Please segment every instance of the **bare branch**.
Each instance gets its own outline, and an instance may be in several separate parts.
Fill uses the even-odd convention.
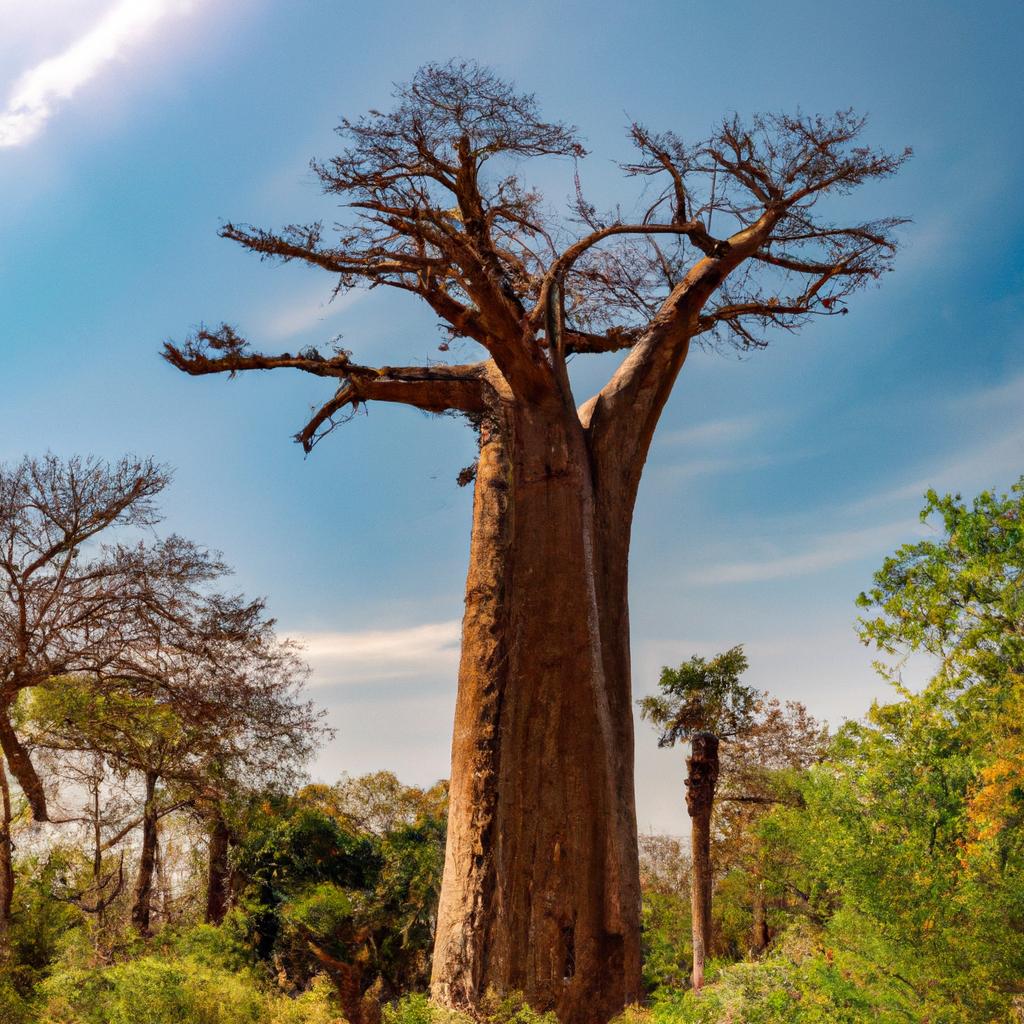
[[[343,382],[332,398],[321,407],[296,437],[308,453],[324,435],[323,426],[330,423],[327,433],[333,428],[333,417],[344,409],[372,400],[409,405],[422,410],[437,413],[452,411],[471,413],[482,412],[485,407],[484,364],[383,367],[376,368],[353,363],[347,351],[337,350],[331,356],[324,356],[314,349],[306,349],[296,355],[288,353],[272,356],[252,352],[247,342],[231,326],[223,325],[214,332],[203,327],[180,347],[169,342],[165,344],[164,357],[176,367],[191,375],[226,373],[230,376],[244,370],[296,369],[316,376],[336,378]]]

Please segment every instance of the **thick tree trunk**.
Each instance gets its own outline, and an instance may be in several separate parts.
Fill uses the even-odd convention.
[[[11,832],[13,817],[10,790],[3,758],[0,756],[0,808],[2,808],[2,821],[0,821],[0,966],[10,959],[10,934],[15,878],[13,864],[13,844]]]
[[[228,906],[230,890],[230,871],[229,856],[230,830],[219,808],[214,811],[209,832],[209,851],[205,919],[206,923],[218,925],[223,922]]]
[[[583,433],[574,417],[518,410],[492,429],[485,427],[478,470],[454,736],[447,851],[435,946],[432,987],[434,997],[448,1006],[475,1007],[489,989],[501,994],[520,991],[537,1010],[554,1009],[564,1024],[602,1023],[640,996],[639,887],[633,783],[633,748],[626,599],[626,562],[632,496],[625,497],[617,515],[599,515]]]
[[[769,935],[767,921],[767,911],[763,885],[762,881],[756,879],[753,894],[753,913],[751,953],[755,956],[759,956],[766,951],[769,943]]]
[[[158,816],[155,795],[157,776],[156,772],[147,772],[145,778],[145,804],[142,825],[142,841],[136,886],[131,914],[132,924],[141,935],[150,935],[151,900],[156,863],[158,839]]]
[[[48,814],[44,788],[27,751],[21,743],[14,729],[10,719],[11,700],[7,700],[0,708],[0,746],[12,773],[18,782],[36,821],[48,821]]]
[[[719,771],[719,741],[713,734],[699,732],[691,739],[691,755],[687,760],[686,798],[687,808],[691,821],[691,846],[692,866],[691,903],[693,958],[692,982],[694,990],[699,991],[703,987],[706,956],[710,948],[712,923],[711,912],[713,874],[710,854],[711,824],[715,790]]]

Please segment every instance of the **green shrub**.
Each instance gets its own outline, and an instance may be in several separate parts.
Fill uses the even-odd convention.
[[[0,979],[0,1020],[5,1024],[29,1024],[32,1020],[30,1005],[7,979]]]
[[[199,924],[181,930],[168,928],[159,933],[151,946],[152,954],[171,959],[179,958],[188,959],[204,966],[231,971],[252,970],[255,966],[255,956],[245,937],[244,925],[237,912],[228,915],[222,925]]]
[[[557,1018],[553,1012],[540,1013],[531,1007],[525,1002],[521,993],[515,993],[509,996],[499,1000],[489,996],[485,999],[483,1010],[489,1024],[558,1024]]]
[[[735,963],[721,968],[699,995],[690,990],[661,988],[655,996],[649,1019],[655,1024],[895,1024],[917,1019],[897,981],[881,975],[861,959],[827,946],[827,933],[804,927],[792,928],[772,955],[760,961]],[[640,1024],[649,1017],[642,1011],[633,1011],[633,1024]]]
[[[382,1024],[475,1024],[472,1017],[437,1006],[424,994],[413,994],[382,1008]],[[486,997],[480,1009],[480,1019],[488,1024],[559,1024],[554,1013],[540,1013],[525,1003],[521,994],[514,994],[503,999],[491,996]]]
[[[343,1018],[332,1005],[330,987],[320,982],[295,999],[261,984],[257,975],[248,970],[232,970],[207,964],[193,957],[162,959],[149,956],[108,967],[57,971],[41,985],[38,1024],[236,1024],[336,1024]]]
[[[321,976],[314,979],[310,989],[294,998],[279,996],[272,1000],[270,1004],[266,1024],[343,1024],[343,1019],[334,999],[334,990],[328,979]]]

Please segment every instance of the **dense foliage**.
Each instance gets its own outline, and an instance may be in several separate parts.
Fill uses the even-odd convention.
[[[714,911],[705,987],[691,989],[691,860],[678,838],[642,837],[646,1007],[629,1009],[623,1024],[1014,1024],[1024,1010],[1024,737],[1024,480],[1007,495],[982,494],[972,502],[929,494],[923,516],[938,527],[930,539],[902,547],[885,562],[861,600],[860,636],[879,651],[894,696],[829,736],[802,706],[755,694],[745,711],[743,731],[722,744],[720,788],[713,823]],[[94,816],[42,827],[28,823],[24,797],[11,785],[8,818],[15,882],[0,981],[0,1019],[6,1024],[180,1024],[470,1024],[468,1017],[434,1007],[425,996],[444,850],[447,786],[415,789],[386,772],[311,786],[294,775],[262,787],[228,786],[232,773],[212,737],[192,736],[171,705],[66,679],[37,689],[16,709],[21,733],[33,739],[56,809],[71,800],[64,792],[89,785]],[[130,798],[131,781],[161,750],[151,935],[133,928],[130,879],[140,855],[138,803]],[[204,923],[212,874],[211,800],[226,835],[225,916],[218,924]],[[553,1024],[515,998],[484,1007],[485,1024]],[[909,666],[928,680],[914,689],[901,680]]]

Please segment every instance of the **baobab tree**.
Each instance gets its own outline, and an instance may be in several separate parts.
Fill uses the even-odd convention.
[[[843,227],[819,216],[818,203],[895,172],[907,155],[872,151],[859,141],[865,121],[846,111],[827,118],[777,115],[727,120],[705,140],[693,143],[634,124],[629,132],[637,153],[623,171],[648,186],[635,217],[597,211],[578,188],[567,217],[559,219],[518,174],[527,158],[580,161],[586,154],[573,127],[543,120],[533,99],[474,63],[427,65],[397,91],[395,108],[340,123],[341,154],[313,165],[326,193],[342,203],[342,220],[333,233],[318,223],[271,230],[226,223],[220,234],[265,259],[302,262],[327,272],[339,293],[361,286],[394,288],[424,301],[441,321],[441,350],[479,348],[477,361],[406,366],[361,364],[345,349],[262,354],[236,326],[203,327],[163,352],[171,364],[192,375],[289,368],[325,379],[333,388],[296,436],[307,451],[364,403],[379,401],[465,416],[480,438],[454,734],[447,856],[433,966],[432,993],[446,1005],[475,1006],[486,990],[521,990],[537,1008],[555,1008],[564,1022],[604,1020],[641,995],[639,909],[627,599],[627,559],[634,502],[655,427],[693,342],[760,348],[769,332],[844,313],[849,296],[888,269],[895,249],[893,217]],[[626,353],[602,390],[578,405],[566,366],[571,355]]]
[[[675,669],[663,667],[659,681],[659,694],[643,698],[640,703],[643,716],[661,729],[658,746],[673,746],[678,742],[688,742],[690,746],[685,783],[687,810],[691,820],[691,868],[692,984],[698,992],[703,985],[705,961],[711,945],[713,872],[711,853],[711,833],[716,791],[720,770],[720,742],[740,737],[752,731],[764,694],[742,683],[739,678],[749,665],[741,647],[737,646],[709,660],[696,655]]]

